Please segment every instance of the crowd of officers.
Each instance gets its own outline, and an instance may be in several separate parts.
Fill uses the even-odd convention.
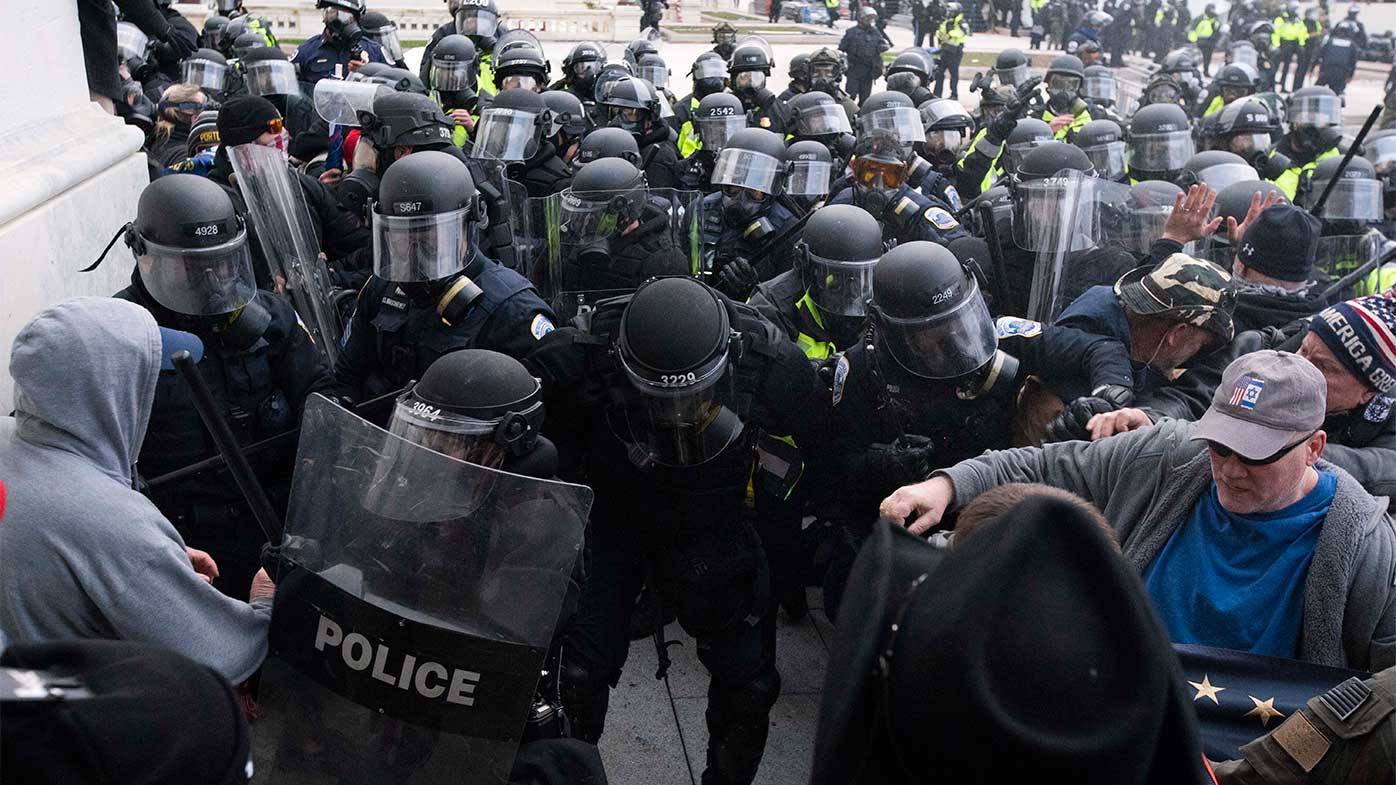
[[[123,297],[204,342],[201,369],[245,446],[292,429],[312,392],[357,405],[407,388],[448,353],[493,353],[541,382],[525,400],[497,400],[499,386],[472,375],[438,387],[432,405],[487,427],[441,435],[437,450],[512,471],[581,482],[595,489],[580,606],[562,628],[564,700],[576,738],[597,740],[633,636],[677,617],[711,674],[705,783],[750,783],[762,758],[770,711],[781,689],[774,655],[776,608],[802,616],[806,585],[824,585],[832,609],[861,535],[888,491],[987,449],[1087,437],[1090,416],[1147,401],[1173,416],[1195,417],[1212,393],[1188,374],[1223,368],[1237,346],[1291,342],[1335,296],[1379,292],[1396,283],[1389,267],[1370,269],[1335,295],[1326,285],[1370,258],[1352,250],[1396,218],[1396,132],[1373,133],[1346,165],[1340,76],[1319,55],[1321,85],[1300,88],[1316,32],[1290,11],[1271,23],[1240,2],[1224,24],[1212,8],[1190,21],[1182,4],[1112,2],[1045,29],[1048,45],[1063,49],[1042,73],[1012,48],[975,79],[976,111],[958,104],[958,61],[968,30],[958,3],[946,3],[933,32],[938,52],[915,47],[890,55],[874,9],[863,5],[839,45],[792,57],[789,88],[777,95],[767,83],[777,65],[767,42],[718,24],[711,52],[670,65],[654,42],[640,37],[617,56],[599,43],[573,45],[555,70],[538,39],[504,24],[494,0],[452,0],[416,71],[407,70],[393,21],[356,0],[322,0],[325,30],[289,54],[238,0],[225,0],[183,56],[122,23],[123,72],[139,85],[124,111],[148,130],[152,175],[124,237],[137,262]],[[157,481],[215,453],[179,376],[164,372],[139,466],[155,502],[189,542],[218,558],[226,592],[245,591],[261,546],[234,485],[216,471]],[[244,144],[280,149],[307,206],[344,333],[332,365],[286,297],[229,159]],[[1367,479],[1396,477],[1396,433],[1387,386],[1331,417],[1330,438],[1369,456]],[[1281,207],[1312,250],[1297,262],[1256,255],[1246,230]],[[1125,105],[1101,51],[1154,51],[1162,67],[1140,101]],[[327,122],[315,99],[353,83],[377,86],[353,124]],[[292,458],[285,444],[254,455],[264,485],[284,505]],[[1124,304],[1119,293],[1165,262],[1174,282],[1148,310]],[[1226,28],[1236,32],[1215,77],[1204,83]],[[1293,93],[1277,94],[1297,57]],[[1304,211],[1331,190],[1318,219]]]

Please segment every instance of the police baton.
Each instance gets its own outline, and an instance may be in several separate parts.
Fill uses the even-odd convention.
[[[1309,210],[1310,214],[1316,217],[1320,217],[1323,209],[1331,193],[1378,118],[1382,110],[1382,106],[1378,105],[1373,107],[1360,131],[1353,141],[1334,174],[1318,199]]]
[[[172,362],[191,388],[193,403],[230,470],[234,479],[268,541],[274,544],[282,541],[282,525],[259,481],[252,472],[250,465],[226,422],[217,408],[212,395],[189,351],[180,351],[173,355]]]

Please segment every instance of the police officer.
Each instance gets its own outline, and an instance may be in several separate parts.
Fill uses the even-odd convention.
[[[592,42],[582,42],[574,46],[562,61],[563,75],[559,81],[550,86],[549,90],[562,90],[575,94],[589,108],[595,104],[595,80],[608,60],[604,49]]]
[[[955,185],[962,199],[970,199],[988,190],[1006,170],[1006,144],[1017,133],[1020,137],[1040,134],[1049,139],[1052,135],[1050,127],[1039,119],[1023,118],[1029,107],[1029,100],[1041,79],[1033,78],[1018,86],[1016,94],[1006,88],[986,90],[981,101],[981,109],[986,114],[980,121],[980,128],[966,153],[955,166]]]
[[[745,128],[731,135],[716,160],[711,181],[722,190],[703,198],[700,233],[702,271],[713,276],[723,292],[743,302],[757,284],[789,269],[794,238],[781,238],[783,230],[797,218],[780,200],[786,175],[785,142],[774,133],[761,128]],[[779,248],[770,244],[776,241],[782,242]]]
[[[731,136],[747,126],[747,117],[740,99],[729,93],[719,92],[705,96],[698,104],[689,121],[695,149],[685,160],[681,182],[681,190],[711,192],[716,188],[710,180],[718,154]]]
[[[866,5],[859,8],[856,25],[847,30],[841,40],[838,48],[848,56],[847,83],[847,93],[861,104],[872,93],[872,83],[883,71],[881,53],[891,48],[876,26],[878,15],[873,7]]]
[[[496,88],[493,72],[493,49],[499,33],[499,13],[495,0],[448,0],[448,7],[453,19],[435,30],[423,53],[420,76],[423,82],[427,82],[434,49],[446,35],[460,34],[469,37],[479,53],[479,63],[475,89],[482,93],[494,93]]]
[[[913,168],[908,182],[913,187],[948,204],[957,211],[962,207],[962,200],[954,183],[955,165],[969,144],[974,122],[962,105],[950,99],[933,99],[920,105],[918,110],[925,130],[925,141],[914,144],[914,148],[919,158],[930,165],[926,167],[916,166],[917,161],[913,161]]]
[[[1081,60],[1073,55],[1062,55],[1052,60],[1046,73],[1044,82],[1047,88],[1047,98],[1039,118],[1048,123],[1057,139],[1067,142],[1083,126],[1092,120],[1088,105],[1079,95],[1085,75]]]
[[[641,55],[635,67],[636,75],[649,82],[654,86],[670,111],[677,102],[677,98],[668,88],[670,72],[666,62],[658,53],[650,52]],[[669,119],[676,131],[680,124],[674,120],[672,113]]]
[[[942,95],[942,86],[945,73],[949,71],[949,96],[952,100],[958,98],[959,67],[963,54],[965,42],[970,32],[969,24],[965,21],[959,2],[946,3],[946,16],[937,29],[935,37],[940,49],[935,75],[934,95],[938,97]]]
[[[734,49],[729,66],[732,92],[740,98],[748,114],[749,125],[781,135],[788,134],[789,118],[786,106],[766,85],[773,66],[768,49],[756,43],[745,43]]]
[[[651,194],[639,169],[624,159],[612,158],[592,162],[579,171],[568,189],[561,192],[558,233],[561,243],[560,268],[551,271],[549,283],[553,292],[612,290],[633,290],[649,278],[692,274],[693,270],[685,254],[678,248],[670,220],[671,203],[660,195]]]
[[[1300,51],[1295,80],[1293,85],[1295,90],[1302,87],[1304,79],[1317,61],[1319,51],[1326,38],[1323,34],[1323,25],[1318,18],[1318,7],[1312,7],[1304,11],[1304,23],[1308,37],[1306,44]]]
[[[573,162],[574,173],[593,161],[605,158],[623,158],[639,168],[641,161],[639,149],[632,135],[620,128],[604,127],[595,129],[582,138]]]
[[[883,229],[884,244],[891,246],[916,240],[926,240],[947,244],[969,234],[955,218],[949,205],[912,188],[907,183],[911,143],[905,142],[892,130],[876,127],[860,133],[851,164],[850,184],[837,192],[830,199],[831,204],[855,204],[879,219]]]
[[[789,76],[788,88],[778,95],[779,100],[787,103],[795,96],[811,90],[809,67],[810,53],[798,53],[791,58],[787,71]]]
[[[1324,41],[1318,53],[1319,72],[1316,84],[1329,87],[1340,96],[1344,93],[1347,83],[1353,75],[1362,50],[1354,37],[1358,32],[1351,27],[1340,23]]]
[[[396,23],[380,12],[374,11],[368,11],[362,15],[360,23],[366,37],[378,43],[384,54],[386,62],[398,68],[407,69]]]
[[[1203,108],[1201,117],[1209,118],[1218,113],[1225,107],[1240,99],[1253,95],[1257,90],[1260,77],[1255,67],[1248,64],[1234,63],[1223,67],[1211,87],[1212,94],[1210,98],[1205,97],[1200,104]]]
[[[737,34],[736,28],[726,21],[722,21],[713,27],[712,33],[713,51],[724,61],[728,61],[736,48]]]
[[[833,157],[842,163],[847,161],[851,156],[855,140],[849,118],[843,107],[826,93],[816,90],[796,96],[789,105],[792,122],[791,137],[792,141],[815,141],[824,145]]]
[[[285,128],[293,140],[312,128],[317,118],[312,100],[300,93],[295,68],[285,53],[279,47],[257,47],[243,56],[240,62],[247,91],[251,95],[261,96],[267,99],[283,117]]]
[[[750,784],[761,760],[780,680],[774,661],[774,626],[768,565],[759,538],[740,514],[753,468],[752,445],[759,431],[786,434],[815,450],[823,439],[827,404],[820,400],[818,376],[798,348],[749,306],[736,304],[692,278],[662,278],[645,283],[630,297],[602,304],[577,326],[559,330],[525,361],[542,381],[550,410],[558,397],[579,408],[579,416],[548,420],[572,430],[559,444],[579,443],[584,449],[588,482],[596,493],[589,533],[591,568],[578,615],[564,646],[562,678],[575,738],[593,742],[602,735],[611,685],[618,681],[629,650],[629,621],[636,594],[646,582],[675,612],[682,627],[697,639],[697,656],[711,675],[706,713],[709,738],[703,782]]]
[[[810,56],[810,77],[812,90],[824,93],[834,99],[844,110],[850,122],[857,113],[858,106],[840,84],[843,78],[843,54],[822,46]]]
[[[582,101],[573,93],[559,90],[550,90],[541,94],[544,101],[551,113],[551,124],[544,132],[544,139],[552,143],[563,162],[569,169],[578,151],[581,139],[591,130],[591,118]]]
[[[361,64],[369,62],[388,63],[382,50],[376,42],[365,38],[359,22],[365,10],[363,0],[317,0],[316,7],[324,9],[324,30],[321,35],[311,38],[299,46],[292,60],[298,67],[301,81],[311,85],[326,77],[344,78]]]
[[[678,145],[679,153],[682,158],[687,158],[700,148],[701,144],[697,136],[692,115],[703,99],[710,95],[723,92],[727,83],[728,73],[726,61],[714,52],[704,52],[696,58],[690,71],[692,82],[692,92],[677,101],[674,108],[674,120],[678,125]]]
[[[1109,119],[1123,126],[1125,122],[1116,111],[1116,103],[1118,95],[1118,83],[1111,68],[1101,65],[1090,65],[1083,70],[1084,77],[1080,95],[1093,119]]]
[[[648,185],[653,188],[679,188],[682,172],[674,132],[661,118],[661,104],[663,100],[652,85],[637,77],[624,77],[613,83],[600,102],[607,112],[610,126],[624,129],[634,137],[641,157],[640,168],[645,172]]]
[[[916,107],[933,98],[929,85],[934,66],[933,59],[922,50],[916,49],[909,49],[897,55],[888,67],[886,81],[888,90],[900,92],[908,96]]]
[[[1188,35],[1188,40],[1197,45],[1202,54],[1202,64],[1204,76],[1210,76],[1210,65],[1216,42],[1221,33],[1221,23],[1214,3],[1208,3],[1202,15],[1198,17]]]
[[[1020,49],[1010,48],[1002,51],[996,56],[995,63],[991,73],[994,80],[1000,85],[1004,85],[1015,88],[1029,78],[1029,65],[1025,54]]]
[[[1295,91],[1288,99],[1285,110],[1289,128],[1261,166],[1257,166],[1263,177],[1276,183],[1289,199],[1294,200],[1301,177],[1311,171],[1317,162],[1339,154],[1339,143],[1342,137],[1341,101],[1329,87],[1311,86]]]
[[[1266,167],[1269,153],[1278,138],[1278,130],[1266,106],[1260,101],[1248,98],[1234,102],[1222,110],[1204,127],[1204,140],[1208,149],[1223,150],[1237,154],[1260,170]]]
[[[361,394],[393,389],[417,377],[439,356],[462,348],[487,348],[517,357],[525,356],[542,337],[554,329],[553,314],[524,277],[485,257],[477,246],[478,223],[485,211],[467,166],[457,158],[439,151],[413,152],[394,163],[381,178],[379,199],[373,210],[374,275],[362,289],[334,372],[341,383]]]
[[[785,190],[788,200],[796,206],[798,212],[805,214],[819,208],[827,200],[832,188],[835,160],[825,145],[813,140],[791,142],[787,147],[785,159],[788,171]]]
[[[125,239],[137,261],[129,286],[114,295],[147,308],[162,327],[194,334],[203,352],[193,351],[218,409],[244,447],[296,427],[306,398],[313,391],[333,396],[339,392],[325,360],[289,304],[278,295],[256,289],[246,227],[227,194],[215,183],[196,175],[178,174],[159,178],[144,189]],[[191,546],[212,552],[221,568],[215,584],[231,596],[243,591],[258,567],[263,534],[248,523],[250,515],[235,484],[227,473],[207,472],[183,481],[154,486],[149,495]],[[150,480],[218,454],[181,375],[168,366],[161,370],[139,463],[143,478]],[[294,447],[261,451],[247,456],[276,505],[285,505]]]
[[[524,185],[530,197],[546,196],[559,190],[559,182],[569,177],[571,173],[553,143],[545,137],[545,132],[551,130],[552,113],[541,94],[525,88],[502,89],[482,114],[470,153],[471,157],[488,161],[507,162],[506,171],[508,178]],[[510,54],[506,52],[501,61]]]
[[[1090,160],[1097,176],[1101,179],[1122,182],[1127,181],[1126,150],[1123,129],[1113,120],[1102,119],[1094,120],[1082,127],[1072,143],[1082,149]]]
[[[1291,63],[1297,60],[1300,50],[1307,44],[1308,34],[1307,28],[1299,15],[1297,0],[1290,0],[1285,9],[1274,20],[1271,44],[1278,52],[1276,63],[1278,73],[1275,84],[1279,89],[1283,89],[1285,80],[1288,75]],[[1298,89],[1297,84],[1290,89]]]
[[[1182,108],[1174,104],[1151,104],[1138,110],[1131,119],[1129,139],[1129,175],[1131,183],[1152,179],[1174,181],[1188,159],[1193,155],[1194,147],[1187,116]]]
[[[455,34],[443,37],[433,50],[428,82],[435,98],[442,110],[453,123],[452,140],[457,147],[464,148],[479,121],[481,109],[480,97],[475,91],[475,80],[477,72],[477,54],[474,44],[465,36]]]
[[[539,93],[545,90],[548,83],[550,65],[540,50],[525,42],[516,43],[495,53],[493,66],[496,91],[500,92],[511,89],[524,89]]]

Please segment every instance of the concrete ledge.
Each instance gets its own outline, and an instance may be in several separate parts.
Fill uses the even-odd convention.
[[[78,109],[11,129],[0,135],[0,176],[7,186],[0,193],[0,232],[5,231],[5,224],[73,187],[100,174],[140,150],[143,141],[141,132],[89,103]]]

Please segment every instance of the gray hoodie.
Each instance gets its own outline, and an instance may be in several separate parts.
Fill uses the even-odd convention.
[[[20,331],[13,344],[10,369],[15,385],[15,416],[0,418],[0,477],[7,487],[7,507],[0,528],[0,643],[89,638],[131,640],[162,645],[211,667],[236,684],[251,675],[264,658],[272,604],[267,599],[251,605],[227,597],[195,575],[177,531],[146,498],[132,489],[133,468],[146,432],[162,359],[162,335],[152,316],[138,305],[114,299],[76,298],[43,310]]]
[[[995,486],[1010,482],[1040,482],[1075,492],[1099,508],[1116,529],[1124,555],[1141,573],[1148,568],[1212,482],[1210,459],[1204,442],[1190,440],[1197,423],[1165,419],[1154,426],[1092,442],[1075,441],[986,453],[939,472],[954,482],[956,508]],[[1375,671],[1396,665],[1396,529],[1386,512],[1387,498],[1370,496],[1343,468],[1321,459],[1315,468],[1337,474],[1338,485],[1306,576],[1300,658],[1310,662]]]

